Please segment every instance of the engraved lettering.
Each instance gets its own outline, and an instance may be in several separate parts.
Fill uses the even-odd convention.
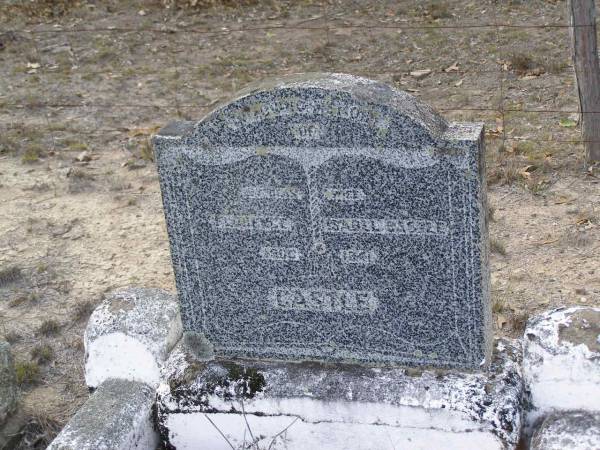
[[[320,138],[324,133],[324,129],[320,124],[314,123],[303,123],[290,126],[290,131],[295,138],[299,140],[316,140]]]
[[[425,219],[380,219],[358,218],[324,218],[322,221],[322,231],[325,233],[340,233],[351,234],[356,233],[406,235],[447,235],[450,231],[447,223],[434,221]]]
[[[350,249],[344,249],[339,252],[340,260],[345,264],[370,265],[375,263],[379,258],[377,251],[371,250],[348,248]]]
[[[274,232],[272,231],[287,232],[292,231],[294,223],[291,219],[285,217],[269,216],[245,215],[214,215],[208,217],[208,222],[211,227],[215,229],[228,230],[255,231],[266,232]]]
[[[303,310],[325,312],[368,314],[376,310],[379,305],[379,301],[373,291],[343,290],[299,288],[291,287],[278,287],[272,288],[269,292],[269,302],[274,308],[288,310]]]
[[[247,186],[243,186],[240,191],[240,195],[242,198],[253,199],[283,199],[302,200],[304,197],[304,193],[298,188],[294,186],[289,186],[279,187],[267,185],[249,185]]]
[[[351,203],[362,201],[366,200],[366,195],[362,189],[356,188],[326,188],[323,194],[324,198],[330,201],[344,202]]]
[[[301,255],[300,251],[296,248],[290,247],[268,247],[263,247],[259,250],[259,254],[263,259],[277,261],[298,261],[301,259]]]

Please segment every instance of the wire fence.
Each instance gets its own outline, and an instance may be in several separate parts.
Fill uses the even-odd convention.
[[[430,68],[427,77],[472,78],[495,76],[494,87],[488,86],[487,98],[480,86],[463,87],[462,81],[453,82],[452,89],[456,95],[481,95],[480,105],[449,105],[444,101],[434,101],[432,106],[442,113],[482,115],[489,126],[489,138],[503,143],[527,141],[539,144],[561,144],[580,145],[589,142],[577,136],[578,119],[568,119],[561,126],[558,122],[566,116],[580,115],[574,84],[573,65],[563,62],[570,58],[568,36],[559,33],[568,31],[574,26],[566,23],[512,23],[501,20],[496,1],[490,1],[489,21],[478,23],[428,23],[372,24],[342,23],[340,19],[327,14],[318,17],[319,24],[308,24],[311,18],[295,23],[248,26],[239,26],[224,22],[216,26],[204,27],[163,24],[156,26],[50,26],[46,24],[0,30],[0,38],[26,41],[34,50],[22,72],[8,74],[4,80],[18,81],[19,77],[32,75],[39,78],[34,95],[24,93],[30,86],[26,80],[20,96],[0,95],[0,131],[14,130],[16,126],[40,126],[31,116],[41,116],[53,148],[58,146],[58,135],[72,133],[88,136],[130,132],[139,123],[162,123],[197,112],[206,113],[233,93],[225,89],[212,89],[217,95],[199,95],[206,101],[192,102],[180,101],[177,82],[163,93],[159,101],[123,101],[127,93],[93,95],[96,99],[62,100],[51,94],[54,85],[68,93],[71,84],[79,86],[81,80],[88,80],[86,95],[114,80],[135,80],[141,77],[170,76],[180,79],[196,81],[208,72],[207,78],[231,80],[231,84],[240,87],[249,82],[317,68],[321,71],[338,71],[393,81],[396,76],[400,81],[396,86],[418,95],[428,89],[427,83],[411,77],[412,70],[395,63],[383,68],[376,62],[370,66],[363,60],[355,66],[345,54],[336,65],[336,48],[344,38],[332,43],[332,35],[343,31],[352,33],[346,38],[353,39],[357,45],[371,46],[373,34],[390,32],[413,33],[452,32],[457,35],[478,32],[492,33],[493,37],[479,52],[468,49],[467,61],[444,68]],[[310,48],[306,51],[307,63],[299,58],[281,67],[271,61],[263,67],[250,57],[242,62],[222,60],[228,56],[223,39],[236,35],[238,39],[255,41],[266,38],[257,34],[279,33],[282,37],[293,31],[316,32],[323,33],[326,56],[311,54]],[[550,33],[542,36],[529,34],[531,40],[558,39],[562,50],[562,64],[554,71],[518,69],[510,66],[512,47],[506,33],[511,30]],[[159,45],[173,36],[178,46],[171,56],[170,62],[151,65],[116,59],[106,68],[101,61],[87,59],[84,55],[98,51],[84,35],[95,37],[109,35],[113,48],[99,50],[112,55],[122,47],[132,48],[132,34],[144,43],[149,41]],[[564,106],[550,106],[543,103],[537,107],[528,107],[509,97],[510,92],[519,91],[521,80],[532,83],[525,90],[538,89],[545,93],[562,90],[571,91],[566,95],[557,95]],[[72,59],[70,67],[52,62],[46,47],[55,45],[47,40],[56,37],[64,38]],[[180,56],[196,52],[202,53],[203,42],[222,51],[207,64],[189,64]],[[520,115],[532,117],[557,116],[542,120],[538,128],[520,126],[520,134],[509,129],[511,120],[519,120]],[[51,122],[52,116],[70,111],[69,126],[58,127]],[[129,126],[115,126],[110,123],[126,114],[120,110],[127,110]],[[418,67],[426,67],[434,62],[432,57],[420,60]],[[136,120],[131,110],[146,111]],[[306,40],[314,43],[321,40],[307,34]],[[392,51],[399,58],[403,57],[401,49]],[[192,41],[184,41],[182,36],[195,36]],[[585,111],[585,114],[600,115],[600,111]],[[277,46],[284,50],[286,42],[278,42]],[[209,80],[203,87],[209,92],[211,85]],[[357,37],[351,34],[358,31],[367,33]],[[10,61],[5,49],[3,61]],[[78,47],[72,44],[73,37],[78,40]],[[387,42],[387,48],[395,46],[394,42]],[[25,53],[14,58],[27,59]],[[151,60],[156,57],[155,53],[147,56]],[[90,130],[90,121],[97,126]],[[490,51],[490,45],[495,45],[497,49]],[[210,62],[218,63],[211,68]],[[42,81],[50,84],[45,88]]]

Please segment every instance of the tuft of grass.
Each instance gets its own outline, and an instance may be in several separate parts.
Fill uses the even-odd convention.
[[[492,312],[496,314],[500,313],[505,310],[506,306],[506,304],[503,298],[501,298],[495,297],[492,303]]]
[[[30,164],[38,162],[45,154],[45,153],[42,147],[38,145],[33,144],[28,146],[23,154],[21,159],[24,164]]]
[[[90,173],[81,168],[73,168],[68,172],[67,176],[69,180],[67,189],[69,193],[74,194],[83,192],[88,191],[93,189],[93,185],[92,181],[95,180],[94,176]]]
[[[23,443],[35,443],[35,448],[47,448],[60,431],[62,427],[61,421],[44,412],[39,411],[25,417],[25,427],[20,431],[21,439],[21,446],[17,448],[23,448]]]
[[[15,367],[16,381],[20,386],[27,385],[31,385],[35,384],[39,381],[40,377],[40,369],[38,364],[34,362],[21,362],[16,362]]]
[[[78,322],[88,318],[94,310],[95,306],[92,301],[85,301],[76,305],[73,311],[73,318]]]
[[[510,57],[509,61],[512,68],[519,73],[523,73],[534,68],[536,65],[534,61],[530,56],[523,53],[513,53]]]
[[[9,301],[8,306],[11,307],[17,307],[27,303],[33,304],[38,302],[39,298],[38,293],[32,292],[28,294],[22,294],[18,295]]]
[[[57,335],[61,328],[60,323],[55,320],[51,319],[46,319],[48,320],[43,321],[38,330],[38,335],[51,336]]]
[[[123,179],[121,177],[115,176],[111,176],[108,180],[109,190],[112,192],[118,192],[126,190],[131,188],[131,184],[127,182]]]
[[[452,16],[449,9],[447,5],[438,1],[434,1],[436,2],[431,2],[426,6],[425,10],[425,14],[435,20],[446,18],[451,18]]]
[[[39,364],[45,364],[53,360],[55,355],[54,349],[48,344],[39,344],[32,348],[30,353],[32,360],[37,362]]]
[[[4,335],[4,339],[10,344],[13,344],[21,340],[21,335],[17,332],[15,330],[11,330]]]
[[[9,13],[9,17],[12,15],[23,15],[29,18],[36,19],[46,19],[62,17],[74,8],[80,5],[80,1],[76,0],[30,0],[26,2],[8,2],[7,11],[5,12]]]
[[[233,7],[240,6],[251,6],[259,4],[259,0],[163,0],[162,2],[165,8],[188,9],[202,9],[219,6]]]
[[[490,249],[492,253],[501,254],[499,255],[505,256],[507,253],[505,245],[503,242],[497,239],[491,237],[490,242]]]
[[[154,160],[154,153],[149,139],[145,139],[140,146],[140,157],[144,160],[153,162]]]
[[[491,222],[496,222],[495,211],[496,211],[494,207],[490,205],[488,205],[488,211],[487,209],[488,216],[488,220]]]
[[[81,142],[73,141],[75,142],[70,142],[68,145],[68,150],[73,151],[84,151],[88,149],[88,145],[82,142]]]
[[[500,148],[499,151],[497,164],[491,167],[488,174],[488,181],[490,185],[498,184],[503,185],[511,185],[520,179],[519,171],[520,167],[515,158],[506,154],[505,149]]]
[[[86,171],[86,170],[79,168],[74,168],[69,171],[68,176],[70,178],[82,180],[93,180],[94,176]]]
[[[525,330],[526,325],[529,318],[529,313],[524,310],[519,310],[514,312],[512,319],[512,324],[513,330],[521,332]]]
[[[22,273],[21,269],[17,266],[10,266],[0,270],[0,287],[17,281],[22,277]]]

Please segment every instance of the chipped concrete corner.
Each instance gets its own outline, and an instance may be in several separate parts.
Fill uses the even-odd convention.
[[[161,366],[182,334],[182,330],[177,299],[175,295],[159,289],[128,288],[111,294],[98,307],[91,316],[84,337],[86,351],[85,372],[87,386],[95,388],[108,378],[118,378],[141,381],[154,386],[158,384]]]
[[[530,426],[539,421],[546,415],[556,411],[578,410],[593,411],[600,411],[600,326],[600,308],[580,307],[558,309],[545,313],[530,320],[525,331],[523,369],[524,380],[527,390],[529,409],[527,421]]]

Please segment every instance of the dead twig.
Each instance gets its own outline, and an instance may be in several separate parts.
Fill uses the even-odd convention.
[[[296,417],[290,424],[274,436],[267,450],[271,450],[272,446],[275,442],[277,438],[286,432],[299,418],[300,417]]]
[[[234,446],[232,444],[224,434],[216,425],[208,416],[207,414],[204,414],[204,416],[210,423],[219,433],[225,440],[231,448],[232,450],[236,450]]]

